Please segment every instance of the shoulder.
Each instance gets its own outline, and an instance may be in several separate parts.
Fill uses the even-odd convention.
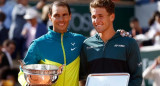
[[[33,41],[33,42],[38,43],[44,42],[48,40],[49,39],[50,39],[48,35],[49,34],[45,34],[41,36]]]
[[[136,40],[134,38],[130,37],[120,37],[123,39],[127,41],[135,41],[136,43]]]
[[[137,44],[137,42],[134,38],[130,37],[124,37],[125,41],[126,40],[131,44]]]
[[[137,49],[139,48],[137,41],[133,38],[129,37],[128,37],[121,37],[121,39],[122,39],[124,44],[129,48],[134,49],[132,48]]]
[[[73,36],[74,37],[80,37],[84,38],[85,37],[81,34],[69,32],[69,34]]]
[[[86,38],[86,37],[81,34],[69,32],[69,34],[68,34],[71,38],[75,38],[75,39],[84,41]]]
[[[84,40],[84,43],[87,43],[91,41],[95,41],[96,39],[96,35],[94,35]]]

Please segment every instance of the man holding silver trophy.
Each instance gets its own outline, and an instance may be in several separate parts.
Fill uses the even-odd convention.
[[[69,32],[67,29],[69,24],[69,22],[71,19],[71,13],[69,5],[65,2],[61,1],[55,1],[50,7],[48,16],[53,25],[48,28],[48,33],[33,41],[29,48],[25,58],[23,60],[26,66],[23,67],[19,73],[19,79],[18,79],[21,85],[24,86],[28,83],[30,85],[35,85],[35,86],[39,85],[66,86],[78,86],[79,84],[79,76],[80,52],[82,45],[82,44],[85,39],[85,37],[79,34]],[[31,73],[34,73],[32,76],[25,76],[26,80],[24,78],[24,72],[27,71],[26,73],[30,74],[31,72],[26,69],[31,67],[27,67],[27,65],[31,65],[33,64],[47,64],[54,65],[58,67],[59,67],[64,64],[62,73],[58,76],[58,81],[57,79],[56,83],[51,84],[47,84],[50,80],[51,82],[50,77],[52,77],[48,75],[46,76],[41,78],[42,75],[39,74],[34,74],[38,72],[40,71],[35,72],[35,70],[39,70],[38,68],[42,68],[38,66],[32,66],[31,70],[32,69],[36,69]],[[44,71],[39,73],[42,73],[47,71],[45,70],[41,70],[41,71]],[[47,69],[47,67],[44,68]],[[44,81],[43,79],[44,77]]]

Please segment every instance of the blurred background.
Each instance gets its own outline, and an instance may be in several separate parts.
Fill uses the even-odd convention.
[[[19,86],[17,79],[19,69],[19,65],[18,60],[24,58],[28,48],[31,41],[39,37],[47,32],[47,27],[51,25],[50,21],[48,19],[48,15],[47,15],[49,3],[50,4],[55,0],[0,0],[0,85],[7,86]],[[116,17],[114,22],[114,26],[115,30],[122,29],[128,31],[137,42],[140,48],[143,66],[143,71],[154,62],[154,59],[160,55],[160,1],[158,0],[113,0],[116,6],[115,11]],[[92,0],[66,0],[69,4],[71,8],[72,16],[69,27],[69,31],[82,34],[87,37],[94,35],[96,32],[92,26],[90,14],[89,9],[89,2]],[[153,81],[149,79],[144,79],[142,86],[152,86]]]

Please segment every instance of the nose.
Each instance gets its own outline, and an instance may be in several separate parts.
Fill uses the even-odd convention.
[[[62,17],[61,15],[59,18],[59,21],[63,21],[64,19],[63,15]]]

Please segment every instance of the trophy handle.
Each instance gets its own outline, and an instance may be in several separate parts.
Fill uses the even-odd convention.
[[[65,65],[62,65],[58,68],[57,73],[58,74],[53,75],[52,79],[52,83],[55,83],[58,79],[58,75],[62,74],[63,68]]]
[[[63,69],[63,67],[66,65],[61,65],[57,71],[57,74],[60,75],[62,73]]]
[[[52,79],[52,83],[55,83],[58,79],[58,75],[54,75]]]

